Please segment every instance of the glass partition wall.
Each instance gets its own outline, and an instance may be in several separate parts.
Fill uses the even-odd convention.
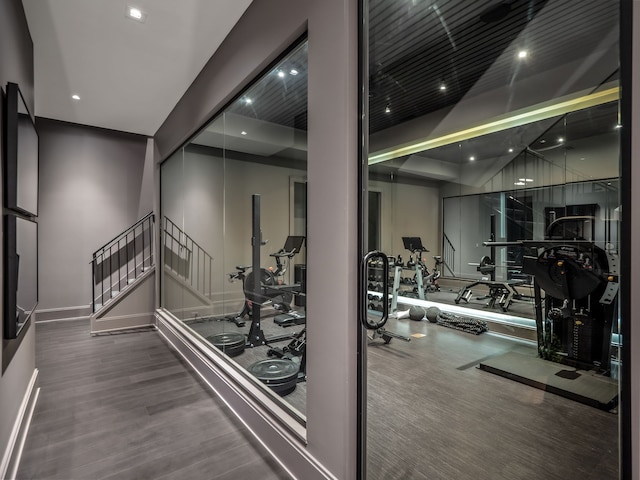
[[[378,247],[389,256],[389,291],[381,293],[378,282],[368,282],[369,316],[388,300],[392,312],[385,328],[399,336],[370,335],[367,347],[366,479],[615,479],[620,478],[618,401],[621,339],[617,295],[620,278],[618,269],[620,196],[619,93],[619,2],[551,0],[520,2],[366,0],[367,21],[368,71],[368,188],[380,200],[361,215],[370,251]],[[379,227],[372,219],[372,211],[381,212]],[[371,281],[378,270],[368,269]]]
[[[222,352],[227,361],[275,398],[280,398],[296,418],[304,422],[306,399],[306,331],[305,327],[306,271],[306,175],[307,47],[305,41],[296,45],[257,79],[194,137],[161,165],[161,226],[163,265],[161,285],[162,307],[179,319],[213,349]]]

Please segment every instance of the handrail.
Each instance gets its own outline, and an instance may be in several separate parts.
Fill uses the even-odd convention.
[[[145,221],[150,217],[154,217],[154,213],[151,212],[141,219],[137,221],[132,225],[124,230],[119,234],[111,240],[107,242],[102,246],[95,251],[92,256],[95,256],[100,250],[104,250],[107,247],[112,244],[119,239],[125,236],[125,234],[133,230]]]
[[[443,234],[443,249],[442,262],[444,266],[451,274],[454,278],[456,276],[451,266],[454,266],[455,256],[455,248],[450,240],[446,234]]]
[[[155,217],[152,211],[133,224],[93,253],[91,262],[92,268],[92,309],[94,313],[109,300],[122,291],[124,282],[124,288],[154,264],[153,247],[153,226],[155,222]],[[95,292],[99,284],[99,296]],[[117,276],[116,280],[112,279],[115,274]]]
[[[211,298],[213,289],[212,282],[213,257],[196,242],[185,232],[166,216],[163,219],[163,244],[165,249],[163,253],[165,256],[163,261],[170,269],[175,271],[179,275],[200,293],[210,300]],[[174,241],[180,249],[184,248],[189,254],[187,258],[183,259],[185,268],[181,274],[181,270],[175,269],[173,264],[174,256],[171,256],[168,265],[166,258],[167,238],[171,240],[171,245],[170,250],[174,254],[173,245]]]

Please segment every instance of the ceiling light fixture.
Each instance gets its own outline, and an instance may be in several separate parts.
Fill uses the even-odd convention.
[[[245,131],[241,131],[241,135],[247,135],[247,132]]]
[[[294,76],[298,75],[299,72],[297,70],[293,69],[291,69],[289,73],[290,73],[290,75]]]
[[[280,70],[280,71],[277,72],[278,77],[283,78],[285,77],[285,73],[284,72]]]
[[[510,113],[504,116],[499,116],[487,122],[431,138],[416,139],[415,141],[375,152],[369,156],[368,164],[373,164],[451,144],[480,136],[503,131],[519,126],[551,118],[560,115],[619,100],[620,96],[620,89],[617,85],[594,93],[585,91],[559,98]]]
[[[391,112],[390,106],[388,104],[385,109],[385,113],[387,113],[387,114]]]
[[[469,159],[470,161],[474,161],[476,160],[475,156],[470,156]]]
[[[514,151],[514,149],[513,148],[509,148],[508,151],[509,153],[513,153]]]
[[[563,143],[564,142],[564,138],[563,137],[559,137],[558,140],[559,143]]]
[[[442,91],[446,91],[447,88],[445,84],[441,84],[439,88]]]
[[[71,97],[72,99],[78,101],[76,100],[80,100],[80,96],[76,94],[73,94]]]
[[[519,178],[518,181],[521,182],[533,182],[533,179],[529,178]]]
[[[518,58],[523,59],[527,57],[528,53],[526,50],[522,50],[518,52]]]
[[[252,99],[250,98],[245,98],[245,102],[247,105],[252,104]]]
[[[618,129],[622,128],[622,125],[621,124],[617,124],[614,128],[614,129]]]
[[[147,14],[140,9],[140,8],[132,6],[127,6],[126,13],[126,17],[133,20],[143,23],[145,22],[147,15]]]
[[[518,186],[522,186],[526,185],[525,182],[520,182],[520,181],[518,182],[514,182],[514,185]]]

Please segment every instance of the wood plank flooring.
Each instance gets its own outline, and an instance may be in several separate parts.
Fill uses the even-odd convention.
[[[263,479],[272,480],[290,478],[229,410],[154,331],[147,331],[91,337],[86,320],[36,324],[37,358],[41,391],[18,471],[18,479],[218,479],[222,480]]]
[[[368,349],[368,480],[618,480],[618,415],[591,407],[478,369],[481,360],[510,351],[526,351],[536,347],[487,333],[477,336],[423,321],[391,320],[386,327],[404,335],[421,334],[426,336],[412,339],[410,343],[394,340],[388,345],[379,342],[371,343]]]

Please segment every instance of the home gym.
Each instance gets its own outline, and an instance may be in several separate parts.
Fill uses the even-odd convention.
[[[550,464],[546,479],[615,478],[617,446],[622,338],[619,315],[620,189],[617,66],[612,61],[576,80],[561,59],[544,95],[539,82],[502,83],[514,66],[509,46],[522,30],[541,40],[549,33],[537,23],[529,24],[524,7],[504,2],[505,15],[519,25],[502,39],[484,38],[496,48],[454,93],[445,79],[412,72],[408,62],[385,68],[384,49],[371,51],[368,139],[369,154],[359,206],[364,252],[374,253],[367,262],[353,257],[362,296],[354,299],[362,313],[368,412],[367,427],[373,478],[470,478],[458,475],[464,465],[482,464],[488,478],[544,478],[525,474]],[[314,257],[319,250],[313,231],[333,232],[330,211],[314,217],[307,204],[307,190],[315,180],[307,177],[306,44],[305,40],[289,51],[161,167],[162,213],[213,259],[212,277],[196,282],[201,275],[191,268],[176,269],[165,261],[162,286],[163,306],[211,350],[211,356],[228,363],[304,425],[307,413],[308,369],[343,343],[344,337],[314,345],[314,336],[328,317],[354,322],[321,293],[320,274],[307,270],[308,258],[317,260],[328,277],[339,256]],[[164,238],[164,256],[182,265],[197,264],[198,252]],[[591,58],[593,49],[604,48],[600,58],[615,58],[604,45],[588,45],[581,32],[563,25],[586,44],[574,61]],[[516,475],[508,469],[510,459],[524,457],[527,467]],[[592,3],[588,21],[605,18],[605,7]],[[391,49],[382,25],[370,41]],[[597,464],[586,445],[605,445]],[[553,89],[559,81],[569,91],[555,99]],[[332,278],[338,285],[351,288],[356,279]],[[307,301],[322,305],[322,313],[307,311]],[[438,49],[428,42],[421,47],[423,56]],[[531,101],[502,94],[512,88]],[[460,33],[466,25],[461,16],[454,21]],[[409,92],[424,92],[420,104]],[[430,18],[435,13],[422,9],[421,16]],[[398,5],[386,5],[400,17]],[[431,452],[427,460],[415,449]],[[378,11],[373,22],[384,23]],[[355,359],[356,344],[348,346]],[[399,90],[397,78],[408,86]],[[424,90],[435,85],[438,94]],[[326,183],[322,194],[332,195]]]

